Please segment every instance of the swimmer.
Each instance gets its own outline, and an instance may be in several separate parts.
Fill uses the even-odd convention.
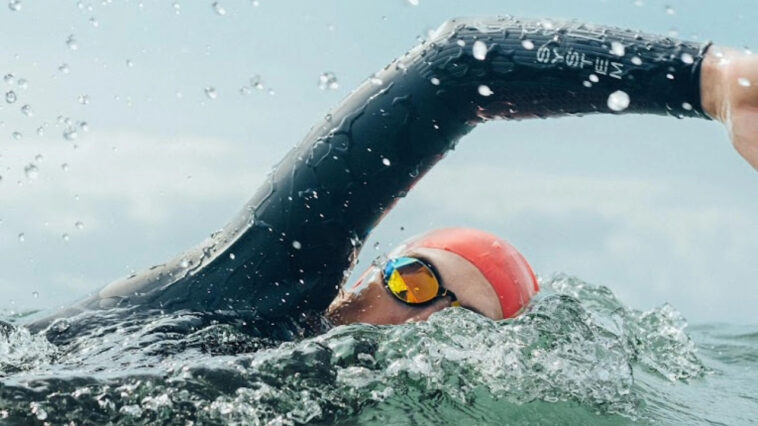
[[[732,50],[632,31],[572,22],[564,23],[498,18],[454,19],[442,25],[428,41],[413,49],[359,87],[310,131],[306,138],[283,159],[238,216],[220,232],[175,259],[109,285],[87,299],[51,317],[32,324],[31,329],[43,329],[55,318],[92,310],[123,308],[128,311],[232,313],[258,319],[260,335],[275,335],[280,326],[325,312],[337,323],[366,322],[391,324],[423,319],[445,307],[459,305],[497,320],[519,314],[539,287],[526,260],[506,242],[483,231],[460,229],[439,230],[412,240],[368,271],[356,287],[337,295],[369,233],[426,172],[478,124],[494,118],[511,119],[540,118],[597,113],[642,113],[718,120],[725,124],[736,150],[758,170],[758,57]]]

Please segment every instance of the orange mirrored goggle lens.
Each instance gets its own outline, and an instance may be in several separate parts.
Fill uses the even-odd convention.
[[[435,298],[439,294],[440,286],[439,282],[433,272],[428,266],[418,259],[407,257],[396,258],[388,261],[384,269],[384,280],[386,285],[393,295],[405,303],[414,304],[419,304],[427,302]]]

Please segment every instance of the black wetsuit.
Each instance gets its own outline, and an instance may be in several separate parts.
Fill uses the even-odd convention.
[[[431,39],[396,60],[355,91],[310,131],[303,141],[284,157],[236,219],[201,245],[167,263],[116,282],[66,312],[124,306],[143,309],[246,312],[270,322],[325,309],[336,294],[366,236],[399,199],[475,125],[491,118],[514,119],[611,112],[609,95],[622,90],[628,97],[628,107],[622,92],[615,94],[624,113],[647,113],[680,117],[705,117],[700,102],[700,67],[706,44],[684,42],[644,33],[570,22],[525,21],[504,17],[452,20],[444,24]]]

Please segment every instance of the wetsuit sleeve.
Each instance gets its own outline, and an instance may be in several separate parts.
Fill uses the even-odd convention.
[[[271,320],[324,309],[333,299],[364,239],[395,203],[475,125],[492,118],[517,119],[595,113],[639,113],[706,118],[700,104],[700,69],[706,45],[613,28],[570,22],[524,21],[508,18],[450,20],[430,39],[374,75],[325,117],[281,162],[235,220],[207,242],[168,263],[113,284],[85,303],[84,307],[127,306],[141,305],[160,309],[249,310]]]

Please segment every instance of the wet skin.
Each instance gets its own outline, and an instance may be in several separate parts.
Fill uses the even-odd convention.
[[[380,266],[371,266],[353,288],[341,292],[328,308],[327,315],[335,324],[346,324],[359,322],[374,324],[401,324],[406,322],[426,320],[431,314],[452,306],[453,300],[451,296],[442,296],[424,305],[409,305],[399,300],[389,292],[383,281]],[[469,309],[495,320],[503,319],[502,311],[496,293],[481,272],[471,262],[456,254],[445,250],[430,248],[413,248],[393,252],[392,257],[406,256],[419,258],[431,264],[437,273],[443,287],[455,294],[461,307]]]

